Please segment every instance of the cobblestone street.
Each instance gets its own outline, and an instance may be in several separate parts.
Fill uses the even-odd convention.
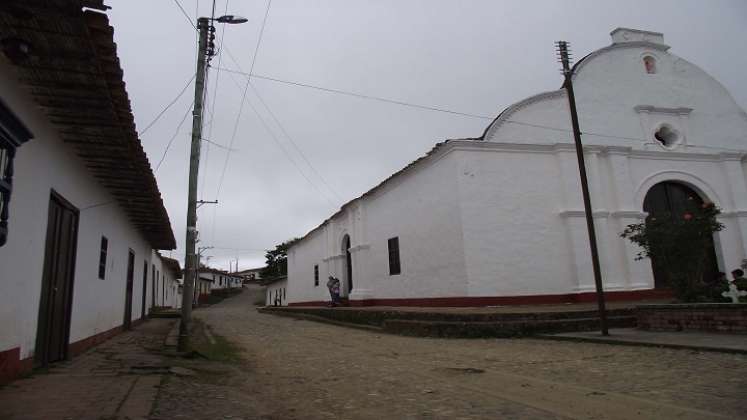
[[[18,380],[0,389],[0,419],[26,420],[85,419],[142,419],[149,415],[163,376],[168,369],[164,367],[164,358],[161,353],[164,338],[175,321],[164,319],[154,319],[144,323],[132,331],[120,334],[68,362],[54,363],[47,373],[36,373],[29,378]]]
[[[218,348],[224,336],[238,349],[240,360],[198,357],[187,359],[163,352],[163,340],[174,321],[155,318],[98,346],[70,362],[55,364],[48,373],[39,373],[0,389],[0,419],[265,419],[536,419],[561,418],[610,419],[670,419],[747,418],[744,406],[744,390],[747,386],[747,358],[743,355],[528,339],[431,339],[389,335],[257,313],[251,291],[194,312],[196,318],[209,327]]]
[[[469,340],[416,338],[388,335],[256,313],[251,293],[245,293],[194,314],[211,326],[214,332],[228,338],[243,348],[247,364],[221,376],[221,386],[211,385],[201,392],[205,400],[219,401],[221,410],[210,413],[237,418],[243,417],[316,419],[333,418],[363,419],[400,418],[444,419],[547,418],[602,418],[619,419],[642,418],[747,418],[744,402],[744,391],[747,387],[747,359],[741,355],[525,339],[489,339]],[[169,399],[169,393],[186,393],[183,382],[180,386],[164,386],[159,401],[168,403],[175,414],[177,396]],[[183,415],[192,418],[217,418],[199,416],[197,409]]]

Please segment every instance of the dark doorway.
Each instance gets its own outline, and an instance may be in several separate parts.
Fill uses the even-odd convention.
[[[77,244],[78,210],[66,200],[53,191],[51,195],[49,207],[42,284],[34,361],[36,365],[46,366],[48,363],[66,359],[68,355],[68,346],[73,296],[74,275]]]
[[[350,249],[351,243],[349,235],[345,235],[343,239],[343,243],[342,247],[345,254],[345,270],[347,285],[347,292],[348,296],[352,291],[353,289],[352,266],[352,261]]]
[[[704,200],[696,191],[684,184],[675,182],[663,182],[653,186],[648,192],[644,200],[644,209],[650,216],[667,214],[671,217],[679,219],[682,218],[689,204],[702,205]],[[715,278],[719,270],[718,267],[713,239],[711,238],[708,245],[707,260],[705,269],[703,275],[705,280],[709,280]],[[656,259],[652,259],[652,267],[654,276],[655,288],[666,288],[670,287],[669,273],[663,268],[663,264],[657,263]]]
[[[133,251],[129,249],[128,256],[128,261],[126,277],[126,285],[125,308],[123,327],[127,330],[131,329],[132,313],[133,284],[134,280],[134,265],[135,255]]]
[[[144,319],[146,315],[147,286],[148,266],[147,259],[144,263],[143,272],[142,291],[141,314],[141,319]]]

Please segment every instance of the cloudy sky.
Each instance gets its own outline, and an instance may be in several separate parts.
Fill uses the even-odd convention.
[[[233,14],[249,18],[247,24],[217,26],[216,43],[223,53],[214,58],[209,76],[208,110],[205,122],[203,150],[198,195],[203,200],[219,200],[219,205],[204,205],[198,211],[201,246],[212,246],[210,265],[227,269],[230,260],[238,258],[241,269],[263,265],[263,251],[286,239],[304,235],[350,199],[355,198],[444,139],[479,136],[495,115],[508,105],[534,93],[558,88],[561,83],[553,42],[567,39],[578,58],[610,43],[609,32],[619,26],[662,32],[673,53],[699,65],[723,83],[743,108],[747,105],[747,45],[747,1],[605,1],[385,0],[272,0],[258,51],[257,46],[268,5],[268,0],[216,0],[216,15]],[[183,259],[191,117],[179,125],[192,105],[193,84],[147,131],[143,131],[178,94],[195,74],[196,34],[175,0],[108,0],[109,14],[142,142],[154,169],[163,158],[156,174],[179,246],[172,256]],[[220,71],[218,67],[284,80],[466,113],[474,117],[431,111],[301,87],[253,77],[248,89],[246,76]],[[212,0],[178,0],[191,20],[211,14]]]

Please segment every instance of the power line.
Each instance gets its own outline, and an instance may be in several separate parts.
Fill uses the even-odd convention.
[[[189,22],[192,27],[196,29],[196,25],[192,19],[182,6],[179,1],[180,0],[174,0],[174,2],[181,11],[182,13]]]
[[[226,68],[222,68],[223,71],[242,75],[248,78],[256,78],[295,86],[308,88],[328,92],[377,101],[421,109],[446,113],[480,119],[493,120],[493,117],[449,110],[447,109],[423,105],[416,104],[375,96],[346,91],[297,82],[284,80],[276,78],[238,71]]]
[[[235,121],[233,130],[231,138],[229,144],[228,148],[231,149],[236,136],[241,115],[244,105],[246,101],[246,96],[249,86],[249,79],[247,82],[243,92],[239,110]],[[216,194],[216,201],[220,194],[228,163],[230,156],[230,151],[226,156],[223,167]]]
[[[269,13],[272,1],[273,0],[269,0],[267,5],[265,14],[255,49],[250,68],[249,74],[251,74],[255,65],[257,56],[259,51],[266,23]]]
[[[171,146],[173,141],[177,136],[182,125],[186,119],[190,112],[189,112],[192,108],[195,102],[191,102],[182,119],[178,125],[173,136],[171,137],[163,154],[161,158],[156,167],[154,172],[158,171],[166,156]]]
[[[155,118],[140,132],[141,136],[145,134],[164,114],[168,109],[176,103],[185,92],[195,78],[197,76],[192,75],[186,84],[175,98],[159,112]]]
[[[220,43],[220,47],[218,53],[218,65],[215,78],[215,82],[213,90],[213,95],[212,106],[210,109],[210,119],[208,123],[209,128],[208,137],[212,139],[213,127],[214,129],[215,106],[221,71],[220,68],[222,61],[223,44],[226,28],[227,25],[221,25],[222,27]],[[210,144],[206,148],[204,168],[202,180],[202,186],[199,190],[204,192],[208,176],[208,171],[207,171],[210,153]],[[227,14],[229,0],[226,0],[224,10],[224,15]],[[213,1],[213,14],[214,16],[215,1]]]
[[[273,111],[269,107],[253,84],[251,82],[249,78],[248,80],[253,92],[275,122],[282,132],[309,167],[323,183],[336,199],[342,201],[340,196],[331,186],[326,180],[316,169],[290,135],[281,123]],[[239,69],[241,69],[241,67],[229,49],[225,47],[226,52],[230,58]]]
[[[316,169],[309,160],[297,144],[283,126],[279,120],[260,95],[258,91],[250,81],[249,83],[254,93],[285,136],[293,146],[297,152],[311,169],[327,188],[338,200],[342,201],[340,196],[331,186],[321,174]]]

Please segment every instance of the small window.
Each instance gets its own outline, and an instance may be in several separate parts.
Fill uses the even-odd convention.
[[[314,265],[314,286],[319,286],[319,267],[318,265]]]
[[[390,275],[397,275],[401,273],[398,236],[388,240],[389,269]]]
[[[108,239],[103,235],[101,239],[101,244],[99,264],[98,275],[99,279],[105,279],[106,268],[106,264],[108,248]]]
[[[646,73],[650,74],[654,74],[657,72],[656,65],[656,60],[654,57],[650,56],[646,56],[643,58],[643,62]]]

